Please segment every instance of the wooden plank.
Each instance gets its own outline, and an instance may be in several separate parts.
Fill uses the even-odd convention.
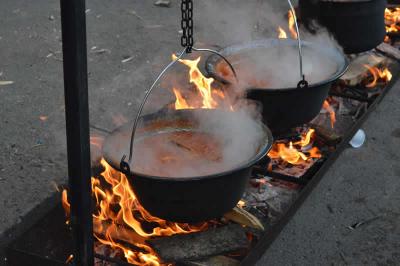
[[[237,260],[224,256],[216,256],[204,260],[194,261],[190,261],[178,263],[177,266],[239,266],[240,264],[241,263]]]
[[[244,229],[240,226],[236,224],[230,224],[228,225],[216,228],[212,228],[207,231],[183,235],[177,235],[169,237],[159,238],[146,241],[156,252],[164,262],[171,262],[194,261],[209,257],[247,249],[249,244]]]
[[[398,60],[400,60],[400,50],[386,43],[381,43],[376,49],[381,52],[388,55],[389,56],[394,58]]]

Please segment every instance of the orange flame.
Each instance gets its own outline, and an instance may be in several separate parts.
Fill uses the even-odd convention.
[[[122,250],[128,262],[137,265],[142,265],[153,266],[160,265],[159,259],[150,246],[146,245],[144,240],[151,237],[160,236],[170,236],[176,234],[185,234],[205,230],[209,224],[205,223],[195,226],[183,223],[183,224],[166,221],[153,216],[144,209],[138,201],[125,175],[115,170],[102,158],[101,163],[105,170],[101,174],[110,189],[103,188],[99,178],[92,177],[92,193],[96,203],[96,210],[93,216],[94,237],[101,243],[110,247]],[[62,194],[62,199],[63,207],[68,215],[70,206],[68,202],[66,189]],[[118,240],[124,240],[138,248],[133,250],[118,242]],[[158,225],[151,230],[143,228],[142,224],[147,222]]]
[[[193,107],[188,104],[186,100],[182,95],[179,90],[178,90],[175,88],[173,88],[173,91],[175,95],[176,99],[175,104],[175,108],[176,110],[185,109],[193,109]]]
[[[323,104],[323,109],[324,109],[329,113],[330,117],[331,128],[333,129],[336,122],[336,115],[334,110],[330,104],[326,99]]]
[[[400,8],[398,7],[396,8],[386,8],[385,10],[385,14],[386,32],[388,33],[393,32],[397,32],[400,30],[400,26],[398,24],[400,21]]]
[[[213,97],[211,84],[213,83],[214,79],[212,78],[206,78],[201,72],[198,68],[198,64],[202,57],[198,57],[197,59],[193,60],[183,59],[179,59],[179,63],[180,62],[189,67],[189,74],[190,82],[194,84],[199,92],[202,99],[202,105],[198,108],[210,109],[215,109],[218,105]],[[177,98],[175,105],[175,109],[188,109],[184,106],[181,106],[179,102],[183,99],[182,95],[177,95],[177,91],[175,88],[174,92]],[[176,60],[177,56],[173,55],[173,60]],[[192,108],[196,108],[193,105]]]
[[[288,25],[291,36],[293,39],[297,39],[298,37],[297,32],[295,26],[295,19],[291,11],[289,9],[288,16]]]
[[[294,165],[298,165],[310,160],[312,158],[321,158],[322,155],[317,147],[313,147],[307,151],[302,152],[302,149],[310,145],[312,137],[315,132],[315,129],[311,129],[305,134],[303,134],[301,140],[294,143],[290,141],[289,146],[284,143],[274,143],[272,148],[268,155],[272,159],[280,159],[284,161]]]
[[[277,30],[278,32],[278,38],[281,39],[287,39],[287,33],[279,26]]]
[[[183,59],[179,59],[178,61],[185,65],[189,67],[189,76],[190,82],[194,84],[197,90],[198,94],[192,95],[190,97],[186,97],[182,94],[180,90],[175,87],[173,88],[173,92],[175,95],[175,104],[174,106],[176,110],[183,109],[190,109],[201,108],[206,109],[225,108],[229,110],[233,111],[233,107],[230,102],[231,99],[225,95],[225,93],[221,90],[216,88],[212,88],[213,78],[206,78],[201,72],[198,67],[201,57],[197,57],[199,58],[193,60]],[[173,60],[176,60],[177,56],[172,55]]]
[[[372,67],[368,65],[364,65],[372,76],[373,80],[364,86],[368,88],[373,88],[377,86],[378,81],[382,81],[386,83],[390,81],[392,78],[393,77],[392,74],[387,67],[380,69],[377,67]]]

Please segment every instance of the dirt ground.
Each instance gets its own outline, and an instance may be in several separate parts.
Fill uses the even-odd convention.
[[[56,185],[65,183],[67,177],[60,21],[59,1],[45,0],[28,1],[16,0],[2,0],[0,4],[0,81],[14,81],[9,85],[0,85],[0,226],[0,240],[6,239],[4,233],[12,226],[18,224],[27,213],[51,195]],[[400,84],[397,84],[364,126],[368,136],[367,144],[359,150],[348,149],[336,162],[327,175],[262,259],[258,265],[313,265],[396,264],[400,259],[400,167],[399,161],[400,135]],[[156,7],[152,1],[126,0],[113,1],[101,0],[89,0],[87,5],[88,62],[89,74],[90,118],[92,126],[111,130],[123,122],[132,118],[145,91],[162,68],[170,59],[171,54],[180,50],[179,1],[173,0],[170,8]],[[228,27],[231,20],[216,16],[211,8],[215,1],[205,0],[198,3],[198,18],[195,23],[196,39],[200,45],[221,45],[258,36],[269,36],[271,28],[261,9],[254,9],[260,1],[224,1],[226,12],[236,17],[237,28],[247,28],[248,35],[219,32],[220,25]],[[169,90],[164,90],[151,97],[147,110],[154,110],[169,102],[173,97]],[[279,17],[288,8],[280,1],[275,0],[274,11]],[[370,222],[351,231],[345,227],[366,220]],[[94,129],[92,134],[102,134]]]

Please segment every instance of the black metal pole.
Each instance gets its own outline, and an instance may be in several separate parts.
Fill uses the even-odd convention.
[[[67,142],[68,160],[69,190],[69,195],[71,207],[71,211],[70,222],[72,227],[74,243],[74,261],[75,265],[86,265],[90,266],[94,264],[93,250],[91,194],[90,146],[89,141],[89,119],[88,96],[87,63],[85,0],[60,0],[61,6],[62,37],[63,49],[64,85]]]

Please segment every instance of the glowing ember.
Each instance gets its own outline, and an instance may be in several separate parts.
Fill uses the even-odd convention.
[[[382,82],[386,83],[390,81],[392,78],[392,74],[387,67],[381,69],[377,67],[373,67],[366,65],[363,66],[366,67],[368,70],[371,77],[372,75],[372,80],[364,86],[368,88],[373,88],[377,86],[378,82]]]
[[[336,115],[334,110],[330,104],[326,99],[323,104],[323,109],[324,109],[328,112],[330,116],[331,128],[333,129],[336,122]]]
[[[295,143],[291,142],[289,144],[285,143],[274,143],[272,148],[268,155],[272,159],[279,159],[285,162],[295,165],[302,164],[308,161],[313,158],[321,158],[322,155],[317,147],[313,147],[307,150],[307,147],[311,145],[312,136],[315,132],[314,129],[310,129],[307,133],[303,134],[301,140]]]
[[[68,263],[72,262],[73,258],[74,258],[73,254],[70,254],[67,259],[66,258],[65,264],[70,264]]]
[[[295,20],[293,15],[291,11],[289,11],[288,14],[288,25],[291,36],[293,39],[297,39],[298,37],[297,32],[295,26]]]
[[[279,39],[287,39],[287,33],[279,26],[277,30],[279,35],[278,36]]]
[[[98,178],[92,177],[92,189],[93,197],[96,202],[96,210],[93,216],[94,237],[101,243],[115,249],[122,250],[127,261],[135,265],[142,265],[153,266],[160,265],[159,259],[153,250],[145,243],[145,239],[156,236],[170,236],[176,234],[185,234],[204,230],[209,226],[205,223],[195,226],[187,224],[180,224],[166,221],[153,216],[146,211],[140,204],[131,188],[125,175],[115,170],[102,159],[101,164],[105,169],[101,175],[106,183],[108,188],[104,188]],[[68,202],[66,189],[62,194],[62,199],[63,207],[68,215],[70,206]],[[129,248],[118,242],[118,240],[123,240],[135,246],[134,250]],[[143,227],[143,224],[151,224],[157,224],[151,229]]]

